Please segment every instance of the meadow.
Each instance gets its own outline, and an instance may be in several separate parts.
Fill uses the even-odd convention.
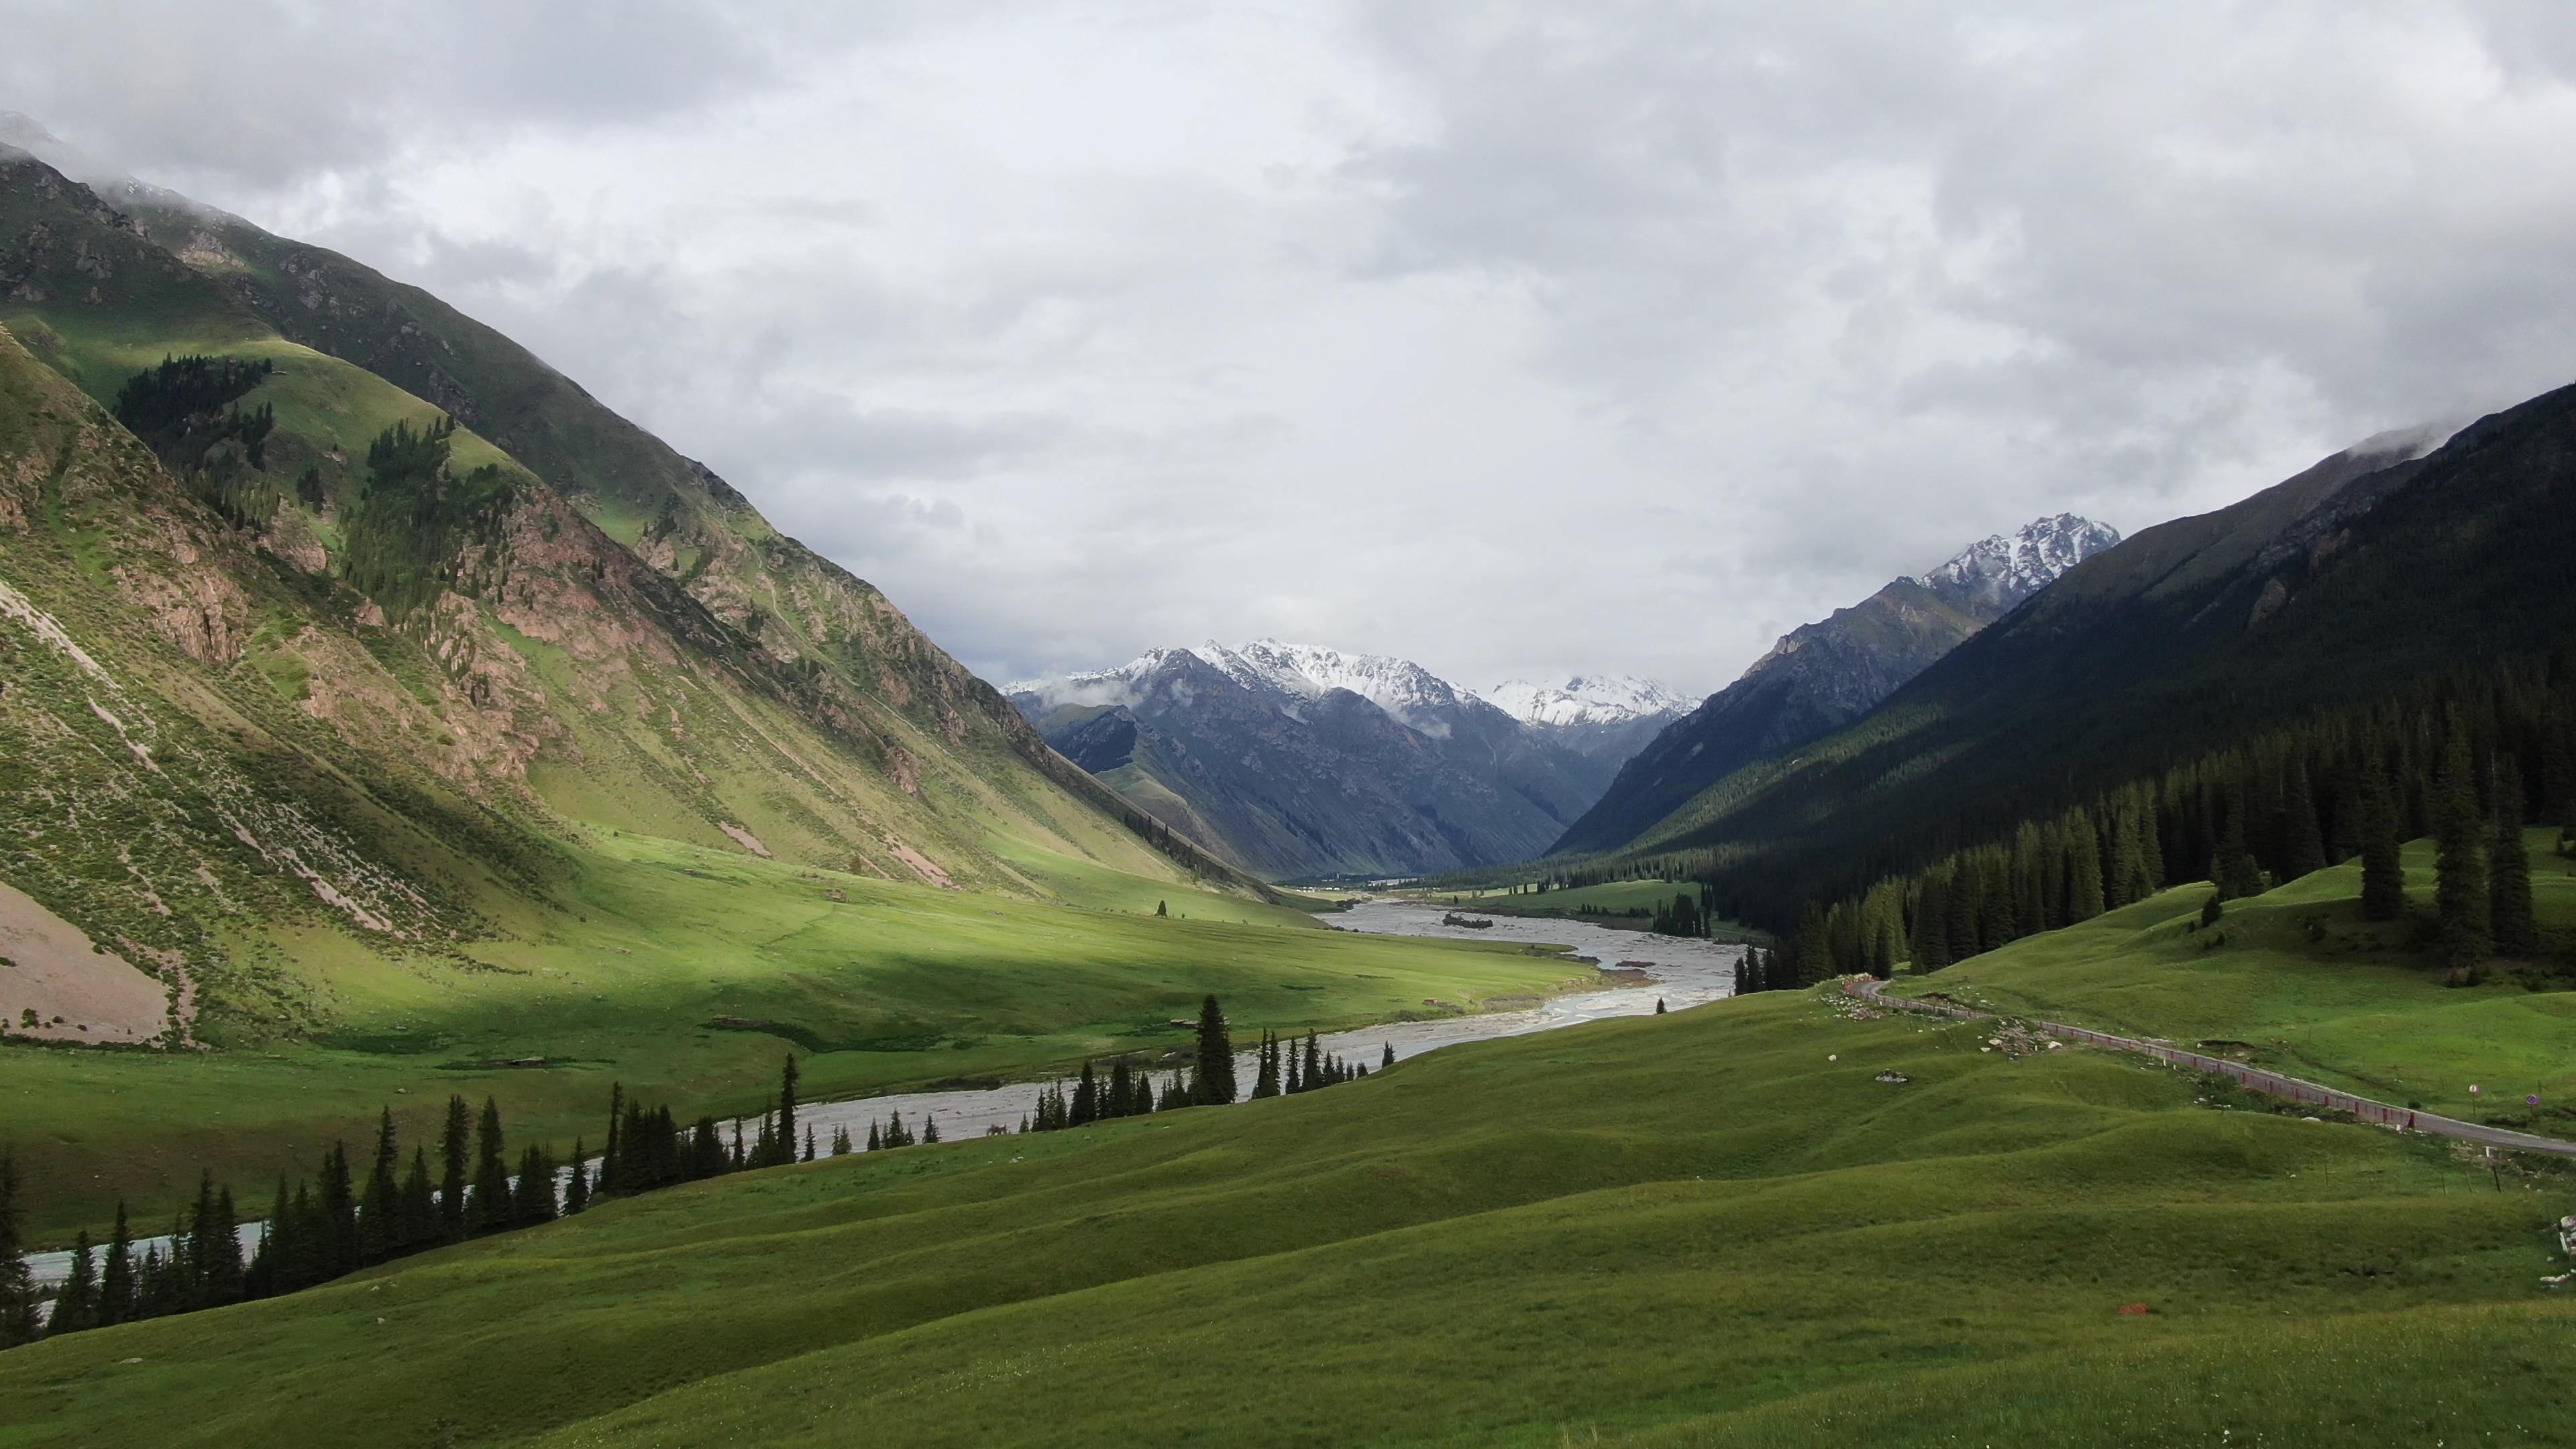
[[[2368,922],[2359,915],[2359,864],[2347,863],[2281,885],[2264,895],[2228,902],[2216,926],[2199,925],[2207,884],[2182,886],[2068,929],[2034,936],[1891,989],[1902,995],[1940,994],[1985,1009],[2164,1039],[2399,1104],[2560,1137],[2576,1138],[2576,1001],[2562,967],[2497,965],[2477,987],[2447,987],[2417,942],[2418,921]],[[2529,832],[2536,912],[2545,932],[2576,932],[2576,864],[2555,855],[2556,831]],[[2429,916],[2434,885],[2431,841],[2405,847],[2410,906]]]
[[[495,934],[436,953],[389,958],[326,926],[236,942],[249,965],[290,977],[315,1011],[312,1031],[229,1050],[167,1053],[0,1045],[1,1081],[37,1241],[104,1229],[121,1195],[148,1221],[190,1193],[204,1168],[260,1199],[276,1174],[309,1171],[333,1139],[365,1140],[380,1109],[391,1106],[406,1143],[426,1140],[450,1092],[498,1100],[516,1142],[597,1143],[613,1081],[688,1116],[757,1112],[774,1089],[783,1054],[797,1052],[809,1100],[1078,1069],[1085,1058],[1180,1049],[1201,996],[1218,993],[1240,1031],[1326,1029],[1427,1012],[1426,998],[1463,1003],[1546,991],[1591,973],[1541,952],[1326,931],[1296,909],[1131,877],[1029,848],[1025,857],[1070,903],[1051,904],[892,882],[597,829],[576,841],[574,869],[546,902],[494,896]]]
[[[1463,891],[1425,890],[1411,893],[1432,904],[1451,904],[1497,914],[1574,917],[1593,912],[1611,918],[1602,924],[1618,924],[1632,912],[1652,913],[1669,906],[1676,895],[1695,892],[1697,887],[1652,878],[1519,892],[1505,888],[1485,888]],[[1724,941],[1768,942],[1769,935],[1722,921],[1714,924],[1711,938]]]
[[[1875,1014],[1820,992],[1766,994],[1688,1011],[1448,1049],[1330,1092],[769,1170],[606,1204],[574,1220],[400,1261],[297,1296],[58,1339],[0,1357],[0,1442],[707,1444],[1593,1444],[2569,1442],[2576,1408],[2559,1389],[2576,1300],[2536,1281],[2563,1269],[2546,1224],[2576,1207],[2576,1173],[2517,1161],[2497,1179],[2441,1142],[2270,1111],[2124,1053],[1988,1051],[1980,1026]]]

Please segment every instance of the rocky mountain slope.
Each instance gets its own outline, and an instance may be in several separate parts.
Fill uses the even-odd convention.
[[[1923,575],[1896,579],[1862,602],[1793,631],[1736,681],[1669,726],[1634,754],[1601,799],[1554,845],[1557,854],[1615,850],[1645,834],[1700,793],[1754,760],[1803,745],[1859,718],[1915,675],[2092,555],[2116,544],[2120,535],[2107,525],[2063,514],[2033,521],[2011,537],[1991,536]]]
[[[1422,873],[1526,858],[1542,849],[1596,796],[1618,764],[1617,731],[1639,736],[1651,685],[1577,710],[1555,705],[1565,721],[1524,720],[1406,660],[1265,640],[1239,645],[1154,650],[1122,667],[1012,685],[1010,697],[1060,751],[1110,784],[1131,804],[1256,871],[1282,879],[1333,874]]]
[[[365,959],[437,959],[578,875],[582,831],[619,829],[908,881],[1046,897],[1054,861],[1165,878],[1232,874],[1122,805],[866,585],[772,531],[747,502],[491,331],[353,264],[135,187],[129,211],[25,152],[0,149],[0,732],[2,881],[173,991],[178,1035],[258,1035],[327,1011],[327,997],[274,942],[319,929]]]

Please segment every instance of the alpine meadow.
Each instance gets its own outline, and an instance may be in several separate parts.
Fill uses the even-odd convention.
[[[19,0],[0,45],[0,1445],[579,1446],[2576,1445],[2576,260],[2563,245],[2576,16],[2487,0],[2416,7],[1640,4],[1590,13],[1498,0],[1308,7],[533,7]]]

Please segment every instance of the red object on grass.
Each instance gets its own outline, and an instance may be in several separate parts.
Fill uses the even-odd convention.
[[[2142,1303],[2134,1303],[2121,1306],[2116,1312],[2121,1316],[2145,1316],[2151,1312],[2149,1305]]]

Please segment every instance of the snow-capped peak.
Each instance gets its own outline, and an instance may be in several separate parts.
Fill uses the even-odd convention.
[[[2064,513],[2028,523],[2012,536],[1995,535],[1972,545],[1938,568],[1914,580],[1938,594],[1978,600],[1995,607],[2009,608],[2049,585],[2082,560],[2117,544],[2122,536],[2111,526]]]
[[[1691,703],[1659,682],[1630,676],[1574,676],[1561,685],[1543,686],[1520,680],[1505,681],[1482,694],[1483,699],[1524,723],[1563,726],[1622,722],[1654,715],[1677,713],[1687,710]]]
[[[1438,716],[1459,706],[1458,690],[1412,661],[1386,656],[1349,653],[1328,647],[1262,639],[1231,647],[1211,641],[1196,651],[1209,663],[1255,692],[1309,700],[1339,688],[1370,700],[1401,723],[1437,736],[1445,735],[1449,726]]]

